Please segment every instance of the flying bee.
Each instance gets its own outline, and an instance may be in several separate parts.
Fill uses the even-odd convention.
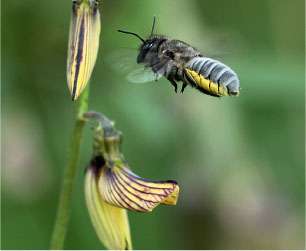
[[[236,96],[239,94],[240,86],[239,78],[233,70],[219,61],[202,56],[201,53],[191,46],[179,40],[173,40],[161,35],[153,35],[155,24],[155,15],[154,17],[151,34],[146,40],[145,40],[137,34],[132,32],[121,30],[117,30],[120,32],[133,35],[139,38],[142,42],[137,59],[137,63],[144,66],[147,71],[149,68],[154,75],[156,81],[162,76],[166,77],[174,87],[177,93],[177,82],[181,81],[182,83],[181,93],[183,93],[187,85],[189,85],[203,93],[216,97],[227,96]],[[136,82],[147,82],[144,80],[137,80]],[[152,81],[152,79],[148,77],[147,81]]]

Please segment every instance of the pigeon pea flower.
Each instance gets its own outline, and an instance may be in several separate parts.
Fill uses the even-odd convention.
[[[67,68],[67,83],[72,96],[73,101],[77,99],[87,84],[89,80],[96,61],[99,46],[100,24],[99,1],[95,0],[74,0],[72,3],[72,14],[70,24],[70,29],[68,49]]]
[[[129,225],[127,215],[127,210],[138,212],[150,212],[160,204],[175,205],[178,198],[179,188],[176,182],[172,180],[162,181],[154,181],[143,179],[132,172],[125,159],[121,151],[122,137],[122,133],[114,128],[113,123],[106,118],[101,114],[93,112],[84,113],[84,118],[95,118],[100,122],[99,126],[94,137],[94,152],[90,163],[86,170],[85,187],[85,195],[90,217],[100,240],[108,249],[114,249],[119,250],[132,249]]]

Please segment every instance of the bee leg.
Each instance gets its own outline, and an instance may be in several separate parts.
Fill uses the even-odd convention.
[[[181,93],[183,93],[185,88],[186,88],[187,85],[184,81],[181,89]]]
[[[159,74],[157,72],[155,75],[155,81],[157,82],[159,78]]]
[[[177,83],[172,79],[168,79],[170,82],[175,88],[175,92],[177,93]]]

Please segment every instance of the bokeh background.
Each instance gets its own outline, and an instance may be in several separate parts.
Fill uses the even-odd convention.
[[[155,0],[151,1],[127,0],[103,1],[100,8],[102,25],[99,55],[92,77],[90,109],[99,111],[116,121],[116,127],[124,133],[123,151],[128,162],[134,172],[143,177],[157,180],[176,179],[181,187],[177,206],[160,206],[151,213],[129,213],[134,249],[305,249],[305,157],[305,86],[305,43],[304,0],[268,0],[247,1],[243,0]],[[54,223],[73,120],[73,106],[66,82],[66,62],[69,24],[71,11],[71,1],[11,0],[2,2],[2,178],[1,243],[3,249],[48,249]],[[149,35],[154,13],[157,17],[156,32],[185,41],[197,48],[205,55],[221,60],[237,72],[241,81],[241,93],[239,97],[212,98],[188,87],[183,95],[174,93],[173,87],[164,79],[150,84],[130,84],[123,76],[112,70],[106,59],[107,55],[122,48],[137,49],[140,41],[134,37],[118,33],[117,28],[136,32],[145,37]],[[90,221],[84,199],[84,171],[92,152],[92,131],[86,125],[73,199],[71,218],[64,249],[103,249]]]

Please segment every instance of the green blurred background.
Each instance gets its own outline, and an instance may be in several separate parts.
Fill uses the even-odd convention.
[[[101,112],[116,122],[116,127],[124,133],[123,151],[128,162],[134,172],[142,177],[157,180],[176,179],[181,187],[177,206],[160,206],[151,213],[129,213],[133,244],[134,249],[305,249],[305,196],[304,143],[305,99],[304,0],[270,0],[247,1],[243,0],[154,0],[150,1],[130,0],[102,1],[100,10],[102,26],[99,55],[92,77],[90,109]],[[2,2],[2,211],[2,249],[48,249],[50,242],[72,127],[73,106],[66,82],[66,62],[69,24],[71,11],[71,1],[11,0]],[[205,55],[221,60],[236,71],[241,81],[241,96],[219,99],[207,96],[188,87],[183,95],[174,93],[173,87],[164,79],[154,83],[140,85],[128,83],[123,76],[113,72],[104,58],[119,48],[138,48],[140,41],[134,37],[118,33],[117,28],[136,32],[143,36],[149,35],[154,13],[157,17],[155,32],[185,41],[197,48]],[[91,224],[84,199],[84,171],[92,152],[92,131],[86,125],[73,199],[71,218],[64,249],[103,249]]]

